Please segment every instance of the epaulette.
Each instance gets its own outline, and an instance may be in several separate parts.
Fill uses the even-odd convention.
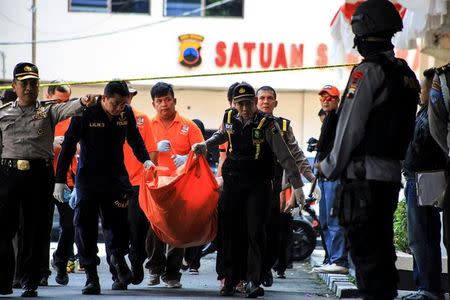
[[[443,66],[436,68],[436,73],[439,75],[446,72],[450,71],[450,63],[448,64],[447,64]]]
[[[10,102],[6,103],[0,106],[0,110],[1,110],[10,106],[14,103],[13,102]]]
[[[233,108],[229,108],[225,110],[223,119],[223,123],[232,123],[232,119],[235,115],[239,114],[238,113],[237,109]]]
[[[282,131],[283,132],[287,132],[290,124],[290,120],[286,119],[282,117],[277,117],[276,120],[279,126]]]
[[[236,108],[232,107],[231,107],[227,109],[226,108],[225,113],[229,113],[227,112],[232,111],[233,114],[237,114],[238,113]]]
[[[52,104],[56,104],[57,102],[57,100],[40,100],[39,103],[43,106],[49,105]]]

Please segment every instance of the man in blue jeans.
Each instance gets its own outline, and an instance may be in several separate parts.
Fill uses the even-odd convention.
[[[433,206],[419,206],[418,204],[415,174],[422,171],[427,171],[444,170],[446,163],[445,155],[440,148],[431,135],[428,120],[428,108],[429,92],[431,88],[433,79],[435,73],[435,69],[429,69],[423,72],[425,77],[421,84],[420,104],[421,108],[417,114],[414,136],[408,148],[403,167],[404,174],[407,180],[405,191],[405,195],[407,203],[408,219],[408,235],[409,245],[413,255],[413,278],[419,290],[403,299],[416,300],[437,300],[444,299],[443,292],[441,288],[441,277],[442,265],[441,261],[440,236],[441,224],[439,210]]]
[[[331,181],[319,175],[318,180],[319,186],[322,192],[322,197],[319,206],[319,219],[323,233],[327,254],[326,258],[323,265],[318,267],[313,268],[312,272],[337,273],[344,274],[348,273],[348,256],[345,233],[343,228],[339,224],[338,217],[330,215],[334,202],[336,189],[338,181]],[[330,153],[333,146],[336,128],[338,120],[337,110],[340,96],[339,90],[335,87],[330,85],[325,85],[319,93],[322,108],[326,115],[321,130],[321,134],[317,146],[317,152],[316,161],[321,161]]]

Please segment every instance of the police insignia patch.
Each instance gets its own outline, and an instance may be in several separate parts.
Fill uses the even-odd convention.
[[[137,118],[136,122],[137,126],[142,126],[144,123],[144,118],[142,117],[137,117]]]
[[[233,124],[231,123],[225,123],[225,131],[228,133],[232,134],[234,132],[233,128]]]
[[[46,118],[47,117],[47,113],[44,107],[41,107],[37,109],[35,115],[33,117],[34,120],[41,120]]]
[[[181,42],[180,46],[179,63],[184,66],[191,68],[197,66],[201,64],[202,60],[200,52],[201,48],[201,43],[204,39],[204,37],[200,35],[196,34],[185,34],[179,36],[179,41]]]
[[[253,128],[252,131],[252,136],[253,144],[260,144],[262,143],[264,139],[263,137],[263,133],[261,129]]]

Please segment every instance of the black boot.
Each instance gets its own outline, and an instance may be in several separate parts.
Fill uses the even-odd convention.
[[[67,285],[69,281],[69,277],[67,273],[67,264],[61,263],[52,263],[53,267],[56,271],[57,275],[56,273],[55,281],[59,284],[62,285]]]
[[[25,287],[24,287],[22,292],[21,297],[37,297],[38,295],[37,290],[35,288]]]
[[[262,288],[258,285],[251,281],[247,283],[246,290],[246,298],[256,298],[262,296],[264,296],[264,289]]]
[[[144,271],[142,263],[141,265],[132,265],[131,269],[132,279],[131,277],[131,282],[133,285],[137,285],[141,283],[143,281],[144,277]]]
[[[86,278],[87,276],[86,284],[84,288],[82,290],[82,294],[87,295],[96,295],[100,294],[100,289],[99,278],[98,276],[96,267],[89,266],[85,266]]]
[[[124,257],[122,256],[111,255],[110,263],[116,270],[119,281],[128,285],[131,281],[132,275],[130,270],[126,262]]]

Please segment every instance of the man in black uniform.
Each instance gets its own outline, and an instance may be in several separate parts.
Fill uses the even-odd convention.
[[[223,215],[223,264],[225,279],[225,283],[219,294],[223,296],[233,296],[235,286],[239,283],[242,268],[245,268],[243,261],[246,261],[247,275],[246,297],[253,298],[264,295],[264,290],[260,287],[262,259],[265,246],[265,225],[267,221],[270,206],[271,192],[271,180],[274,174],[274,154],[287,173],[289,180],[295,188],[294,192],[298,200],[302,195],[300,175],[294,159],[280,134],[280,130],[273,117],[257,111],[255,90],[248,84],[243,82],[234,88],[233,95],[233,101],[235,108],[228,109],[225,113],[222,127],[209,139],[205,142],[194,144],[192,148],[196,154],[205,154],[208,146],[217,146],[228,140],[227,157],[222,168],[222,174],[224,182],[220,205]],[[242,261],[242,240],[248,242],[246,253]]]
[[[355,35],[355,44],[359,53],[364,57],[364,61],[353,69],[343,95],[333,148],[328,156],[315,166],[330,180],[335,180],[341,177],[342,184],[342,194],[335,203],[341,219],[341,224],[345,226],[349,243],[351,256],[356,268],[357,287],[365,300],[377,300],[394,299],[397,294],[398,275],[395,266],[396,257],[393,242],[393,215],[396,208],[399,195],[401,175],[401,162],[404,158],[408,144],[412,137],[420,88],[414,73],[404,60],[395,58],[391,41],[393,34],[403,29],[401,17],[393,4],[387,0],[367,0],[359,6],[352,17],[352,29]]]
[[[74,223],[75,227],[75,238],[80,258],[80,265],[85,268],[87,279],[86,284],[82,291],[83,294],[100,294],[99,280],[96,266],[101,262],[97,256],[98,218],[101,213],[103,229],[107,251],[111,254],[110,263],[116,270],[119,281],[125,284],[131,283],[131,272],[123,257],[128,253],[127,214],[128,197],[132,194],[132,190],[124,164],[123,147],[126,138],[138,160],[142,162],[147,169],[153,166],[140,134],[137,128],[134,115],[127,103],[129,92],[126,82],[121,81],[111,81],[106,86],[101,101],[84,113],[82,117],[73,118],[65,136],[58,162],[54,195],[56,199],[63,199],[67,171],[75,153],[78,141],[80,145],[80,155],[76,180],[77,201],[75,207]]]
[[[18,63],[14,69],[12,87],[18,98],[16,101],[10,102],[0,107],[0,151],[1,155],[0,170],[0,294],[11,294],[15,261],[12,240],[18,229],[20,219],[20,226],[22,230],[21,241],[23,249],[20,257],[22,297],[36,297],[40,274],[39,270],[40,260],[49,250],[44,244],[48,234],[48,214],[54,181],[53,160],[53,150],[54,128],[57,123],[71,116],[80,115],[84,110],[86,105],[90,105],[95,101],[92,95],[64,103],[58,104],[51,102],[38,101],[39,83],[38,69],[33,63]]]

